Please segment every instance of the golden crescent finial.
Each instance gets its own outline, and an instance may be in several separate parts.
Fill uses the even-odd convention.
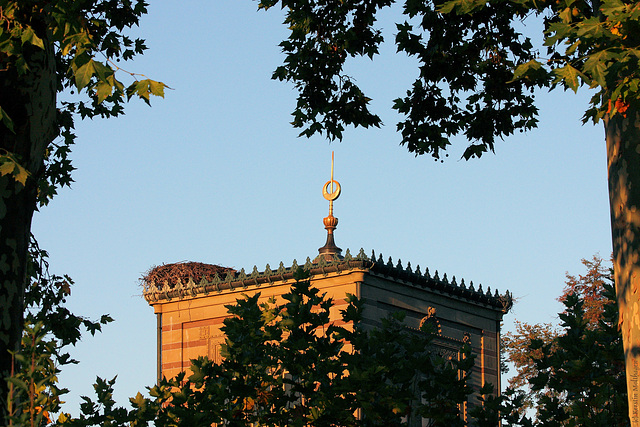
[[[336,246],[334,239],[334,231],[338,224],[338,218],[333,216],[333,202],[340,196],[341,190],[340,183],[334,179],[334,154],[332,151],[331,173],[330,180],[325,183],[323,187],[323,197],[329,201],[329,213],[327,217],[323,218],[323,223],[327,232],[327,239],[325,245],[321,248],[319,248],[319,254],[314,261],[314,263],[319,261],[321,259],[332,261],[338,259],[342,259],[341,253],[341,249]]]
[[[333,179],[334,171],[334,152],[332,152],[331,175],[331,180],[327,181],[323,187],[323,197],[328,201],[332,202],[338,198],[341,192],[341,187],[339,183]],[[328,190],[329,184],[331,187],[330,193]]]
[[[339,196],[341,192],[341,188],[340,183],[334,180],[331,180],[326,182],[323,188],[323,197],[327,200],[331,202],[337,199]],[[327,189],[331,184],[331,191],[330,193]],[[336,187],[334,191],[334,183]]]

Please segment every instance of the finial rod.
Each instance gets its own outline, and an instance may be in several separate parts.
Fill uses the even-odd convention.
[[[323,188],[323,197],[329,201],[329,216],[333,216],[333,201],[339,197],[341,192],[341,188],[340,183],[334,180],[334,152],[332,152],[331,173],[331,179],[326,182]],[[329,192],[328,190],[329,186],[331,187]]]
[[[333,194],[334,190],[334,153],[332,150],[331,172],[331,191]]]
[[[340,183],[334,179],[334,153],[332,150],[331,173],[330,180],[326,182],[323,188],[323,197],[329,201],[329,215],[323,219],[323,223],[327,232],[327,241],[324,247],[319,249],[319,255],[314,261],[318,261],[318,257],[323,257],[327,260],[332,260],[336,258],[341,259],[341,249],[336,246],[334,240],[333,233],[338,223],[338,219],[333,216],[333,202],[340,196],[341,190]]]

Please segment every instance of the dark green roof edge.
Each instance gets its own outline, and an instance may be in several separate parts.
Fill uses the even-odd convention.
[[[376,258],[374,251],[369,258],[362,248],[358,254],[353,257],[348,249],[343,258],[329,261],[322,258],[315,264],[308,257],[304,265],[299,265],[295,259],[289,268],[281,262],[278,269],[274,270],[267,264],[264,270],[260,272],[255,265],[248,275],[243,268],[234,274],[230,272],[223,278],[216,275],[213,280],[201,279],[190,277],[185,284],[179,281],[177,285],[172,287],[168,283],[160,284],[143,282],[143,296],[150,303],[178,298],[214,293],[241,288],[245,289],[251,286],[259,286],[275,282],[293,280],[294,273],[300,268],[307,270],[312,276],[359,269],[369,270],[373,274],[394,278],[414,287],[428,289],[492,307],[504,313],[509,311],[513,303],[513,298],[508,290],[502,295],[496,290],[492,293],[489,287],[485,292],[481,285],[476,289],[472,281],[468,287],[463,279],[458,283],[454,275],[450,281],[445,273],[441,279],[437,270],[432,276],[427,268],[423,274],[418,265],[414,271],[409,262],[405,267],[399,259],[395,265],[390,257],[385,263],[381,254]]]

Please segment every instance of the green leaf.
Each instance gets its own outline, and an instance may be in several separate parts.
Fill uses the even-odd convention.
[[[445,14],[451,13],[454,9],[455,8],[459,6],[461,2],[457,1],[453,0],[455,1],[449,1],[443,4],[438,10],[438,12]]]
[[[626,52],[629,54],[633,55],[640,60],[640,50],[636,49],[628,49]]]
[[[115,78],[115,75],[113,75],[108,78],[108,81],[112,84],[116,91],[120,93],[124,92],[124,84]]]
[[[570,56],[574,55],[579,46],[582,44],[582,40],[580,39],[578,39],[569,46],[566,50],[565,54],[569,56]]]
[[[21,38],[22,44],[28,43],[32,45],[36,46],[44,50],[44,44],[42,39],[37,36],[31,27],[27,27],[22,31]]]
[[[95,72],[95,64],[92,58],[90,60],[75,71],[74,75],[76,86],[79,90],[85,87],[89,84],[91,78]]]
[[[578,24],[577,29],[578,27],[577,35],[578,37],[589,38],[598,38],[604,36],[604,23],[600,21],[598,17],[592,17]]]
[[[9,115],[0,107],[0,118],[3,124],[13,133],[15,133],[14,128],[13,122]]]
[[[584,79],[584,75],[578,70],[569,64],[567,64],[560,68],[554,69],[553,71],[556,76],[556,82],[562,81],[566,86],[571,88],[575,93],[580,85],[579,77]]]
[[[98,102],[100,103],[104,101],[107,97],[111,95],[113,90],[113,86],[105,81],[103,80],[102,80],[98,82],[96,89],[96,93],[98,98]]]
[[[606,87],[607,61],[613,60],[613,54],[604,50],[588,56],[588,58],[585,62],[583,68],[584,72],[592,77],[597,84],[604,88]]]
[[[143,99],[148,103],[149,101],[150,96],[149,85],[150,87],[149,79],[145,79],[137,82],[133,84],[135,92],[139,97]]]
[[[546,35],[544,43],[545,46],[552,46],[557,43],[561,40],[565,38],[572,30],[571,25],[563,22],[555,22],[550,24],[548,29],[545,33]]]
[[[601,2],[600,10],[604,15],[608,17],[619,14],[625,12],[626,8],[625,4],[620,0],[605,0]]]
[[[528,79],[532,80],[547,74],[540,62],[534,59],[529,61],[526,63],[518,65],[514,71],[512,82],[519,79]]]
[[[110,316],[105,314],[101,316],[100,321],[101,324],[106,324],[114,321],[114,319]]]
[[[486,0],[453,0],[447,2],[438,8],[438,12],[445,14],[450,13],[455,10],[457,15],[462,15],[471,13],[479,9],[483,8],[486,4]]]
[[[66,57],[71,51],[75,46],[73,43],[66,41],[61,45],[61,55],[64,57]]]
[[[114,72],[112,68],[98,61],[92,61],[95,74],[97,74],[98,78],[102,80],[106,80],[108,77],[114,74]]]
[[[7,377],[7,381],[13,384],[23,390],[29,390],[29,388],[26,383],[15,376],[12,376],[8,378]]]

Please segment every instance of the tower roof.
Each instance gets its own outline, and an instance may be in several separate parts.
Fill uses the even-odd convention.
[[[314,276],[347,272],[356,269],[365,270],[368,274],[391,278],[405,286],[427,289],[478,304],[490,307],[495,310],[505,313],[512,307],[512,295],[507,291],[502,295],[495,289],[492,293],[491,288],[483,289],[482,284],[477,287],[471,282],[467,285],[463,278],[459,281],[453,276],[450,280],[445,272],[441,277],[437,270],[432,274],[427,267],[423,273],[418,265],[414,270],[409,262],[405,267],[400,260],[394,263],[390,256],[386,263],[381,254],[377,257],[373,251],[370,257],[361,249],[357,256],[352,256],[348,249],[342,259],[327,260],[320,256],[317,262],[312,262],[308,257],[305,264],[299,265],[295,259],[288,268],[281,262],[278,268],[274,270],[267,264],[262,272],[255,265],[248,275],[243,268],[239,271],[219,266],[211,266],[213,271],[220,268],[213,276],[201,275],[180,276],[175,283],[166,280],[156,281],[157,275],[148,275],[142,279],[144,298],[151,304],[176,298],[181,299],[218,292],[232,291],[241,288],[268,286],[277,282],[292,280],[296,271],[300,268],[310,271],[312,281]]]

